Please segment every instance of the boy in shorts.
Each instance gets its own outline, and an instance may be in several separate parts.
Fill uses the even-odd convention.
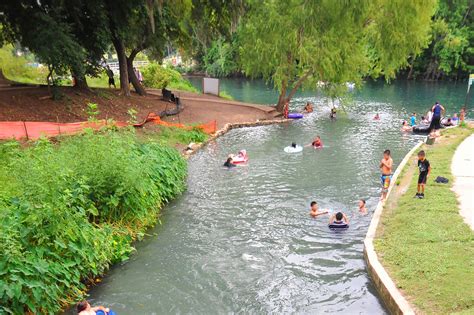
[[[431,170],[431,167],[429,162],[426,158],[426,154],[422,149],[418,154],[418,160],[419,176],[418,181],[417,192],[415,196],[415,198],[423,199],[424,197],[425,186],[426,182]]]
[[[382,188],[382,192],[380,200],[384,201],[387,195],[388,191],[388,190],[392,176],[392,173],[393,161],[391,157],[391,153],[390,150],[385,150],[383,154],[383,158],[381,161],[379,166],[381,170],[382,175],[381,176]]]

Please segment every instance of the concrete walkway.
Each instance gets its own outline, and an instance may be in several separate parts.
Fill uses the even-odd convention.
[[[452,161],[451,169],[455,179],[453,187],[454,192],[458,195],[458,199],[460,203],[460,213],[466,223],[474,230],[474,135],[471,135],[462,142],[457,148]]]

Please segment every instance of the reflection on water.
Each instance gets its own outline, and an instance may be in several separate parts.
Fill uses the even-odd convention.
[[[363,258],[363,239],[379,195],[379,174],[378,165],[383,149],[391,148],[396,165],[418,139],[400,134],[400,121],[407,109],[398,102],[359,100],[357,106],[334,122],[328,120],[329,108],[319,98],[314,98],[315,112],[298,121],[286,124],[234,130],[216,141],[191,158],[189,165],[188,190],[163,210],[162,225],[149,232],[153,235],[137,245],[138,252],[127,262],[114,268],[105,278],[102,284],[91,290],[92,302],[109,306],[120,314],[196,313],[207,314],[238,312],[247,313],[315,313],[385,314],[385,310],[375,293],[365,269]],[[313,220],[309,215],[309,202],[316,199],[322,207],[333,211],[345,211],[352,223],[348,231],[336,233],[327,229],[328,216]],[[221,166],[227,155],[246,148],[250,156],[250,165],[227,170]],[[320,135],[325,145],[321,151],[308,148],[297,154],[285,154],[282,149],[294,141],[300,144],[308,144],[315,135]],[[362,216],[357,213],[357,201],[361,198],[367,199],[369,215]],[[382,119],[378,123],[372,120],[374,112],[380,112]],[[306,98],[295,100],[293,107],[303,104]]]

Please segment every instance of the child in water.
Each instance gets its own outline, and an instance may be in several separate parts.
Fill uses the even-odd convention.
[[[404,120],[402,123],[402,130],[403,132],[407,132],[412,131],[412,127],[409,126],[407,122],[407,121]]]
[[[422,149],[418,154],[418,160],[419,176],[418,181],[417,192],[415,196],[415,198],[423,199],[424,198],[424,194],[426,182],[431,170],[431,167],[429,162],[426,158],[426,154]]]
[[[349,223],[349,221],[347,217],[344,213],[340,212],[336,212],[338,213],[331,215],[330,219],[329,220],[329,225],[348,225]]]
[[[304,110],[306,113],[310,113],[313,112],[313,107],[311,103],[309,102],[307,102],[304,108]]]
[[[359,209],[359,213],[363,214],[367,214],[368,212],[367,208],[366,207],[366,201],[364,199],[360,199],[358,205]]]
[[[76,307],[77,313],[80,315],[95,315],[96,313],[96,311],[100,311],[100,310],[106,313],[106,314],[110,312],[109,308],[106,308],[102,306],[92,307],[91,306],[86,300],[79,302]]]
[[[381,174],[382,189],[381,200],[384,200],[386,198],[390,184],[390,182],[392,177],[392,173],[393,161],[391,157],[391,153],[390,150],[385,150],[383,154],[383,158],[380,163],[379,167],[380,167],[382,175]]]
[[[376,113],[376,114],[373,119],[374,120],[380,120],[380,116],[379,113]]]
[[[323,211],[319,211],[319,207],[316,201],[312,201],[310,205],[311,209],[310,210],[310,215],[314,218],[321,215],[328,214],[328,212],[327,210]]]
[[[416,125],[416,114],[417,113],[413,112],[410,118],[410,126],[412,126],[412,127]]]
[[[229,168],[236,167],[236,164],[233,163],[233,159],[230,155],[226,161],[223,166]]]
[[[306,147],[313,146],[315,148],[322,148],[323,146],[323,144],[321,140],[320,136],[317,136],[313,141],[311,144],[306,145]]]

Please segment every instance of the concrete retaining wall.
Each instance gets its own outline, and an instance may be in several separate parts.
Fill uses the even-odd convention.
[[[380,201],[377,206],[372,218],[368,231],[364,240],[364,258],[366,262],[368,272],[378,292],[380,297],[384,302],[391,314],[415,314],[415,312],[411,306],[398,289],[395,284],[381,264],[374,249],[373,241],[376,235],[377,228],[381,222],[380,221],[384,208],[385,202]],[[415,151],[424,143],[420,142],[408,152],[397,168],[393,175],[387,196],[388,198],[402,170],[409,160]]]

